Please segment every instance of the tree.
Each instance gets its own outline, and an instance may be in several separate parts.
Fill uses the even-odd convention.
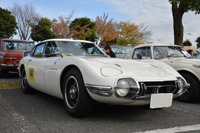
[[[14,34],[15,34],[16,23],[15,18],[15,17],[11,15],[11,12],[5,9],[2,9],[0,6],[0,38],[6,37],[9,38]]]
[[[36,11],[32,5],[33,4],[25,4],[23,5],[15,3],[15,4],[12,5],[11,9],[10,9],[13,15],[15,16],[17,24],[17,30],[20,37],[20,39],[27,40],[31,39],[30,38],[31,30],[31,26],[33,26],[37,24],[40,18],[39,14]]]
[[[197,45],[197,49],[200,48],[200,36],[196,39]]]
[[[82,18],[77,18],[73,21],[70,24],[70,28],[74,29],[73,30],[72,33],[73,31],[73,38],[78,39],[93,41],[95,41],[96,37],[95,33],[95,29],[96,25],[94,21],[93,23],[89,18],[84,17]]]
[[[152,35],[152,33],[148,28],[148,27],[144,25],[146,24],[140,24],[139,26],[139,30],[142,35],[142,39],[141,37],[143,43],[144,42],[148,42],[150,39]]]
[[[171,2],[172,8],[173,21],[174,35],[174,44],[181,45],[183,45],[183,33],[184,29],[182,21],[184,13],[188,12],[189,11],[193,11],[197,14],[199,14],[200,12],[200,1],[198,0],[169,0],[170,4]]]
[[[130,44],[134,45],[135,44],[142,43],[142,35],[139,30],[139,26],[134,24],[134,23],[129,22],[125,22],[121,21],[118,25],[119,36],[118,36],[117,40],[117,44],[120,45],[125,45]]]
[[[73,35],[72,30],[70,27],[70,22],[72,15],[73,17],[73,12],[67,17],[63,17],[61,16],[57,18],[59,19],[53,19],[52,23],[52,27],[53,31],[56,35],[58,38],[72,38]]]
[[[149,31],[147,27],[143,24],[139,25],[137,25],[131,22],[127,21],[128,22],[124,21],[122,21],[118,23],[117,30],[119,34],[117,38],[117,44],[120,45],[124,45],[131,44],[133,46],[136,44],[141,44],[148,40],[149,39],[151,35],[151,31]]]
[[[183,42],[183,46],[192,46],[192,44],[187,38],[187,40]]]
[[[98,38],[99,43],[101,40],[101,45],[105,45],[113,42],[116,42],[116,40],[118,36],[119,33],[118,32],[116,29],[116,27],[117,23],[113,22],[113,19],[108,20],[108,14],[104,14],[103,16],[97,16],[96,21],[96,34]]]
[[[52,38],[55,38],[56,36],[51,29],[52,22],[47,18],[41,18],[37,25],[32,26],[31,38],[35,41],[40,41]]]

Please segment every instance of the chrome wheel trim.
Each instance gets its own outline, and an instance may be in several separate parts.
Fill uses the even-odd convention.
[[[21,85],[23,90],[25,90],[27,83],[27,79],[26,75],[25,70],[23,70],[21,80]]]
[[[74,76],[69,76],[67,79],[67,80],[64,90],[65,88],[65,95],[64,93],[65,97],[65,100],[67,105],[70,109],[74,109],[78,103],[79,99],[79,87],[78,82]]]

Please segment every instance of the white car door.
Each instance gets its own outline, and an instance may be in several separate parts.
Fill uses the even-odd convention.
[[[47,44],[46,48],[45,49],[45,56],[47,59],[45,66],[45,71],[44,75],[46,88],[46,92],[51,95],[62,98],[62,95],[60,87],[60,80],[59,80],[60,78],[59,71],[57,63],[60,61],[61,57],[59,54],[58,50],[59,50],[57,45],[56,42],[52,41],[49,41]]]
[[[45,72],[45,65],[48,59],[49,58],[44,58],[44,55],[45,43],[41,43],[36,46],[34,50],[31,54],[31,56],[28,60],[27,65],[27,69],[28,73],[27,76],[29,84],[34,88],[41,91],[46,93],[45,80],[44,74]]]

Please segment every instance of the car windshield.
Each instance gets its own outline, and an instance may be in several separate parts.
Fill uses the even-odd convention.
[[[35,45],[33,42],[22,42],[8,41],[4,41],[4,50],[26,50],[30,51]]]
[[[97,56],[106,56],[103,52],[99,50],[95,44],[91,43],[82,42],[74,41],[57,41],[56,43],[58,47],[58,48],[62,53],[64,55],[86,55],[86,56],[88,55],[92,56],[90,55]]]
[[[182,49],[181,47],[171,46],[154,46],[153,49],[154,58],[157,59],[161,59],[169,57],[184,57],[184,54],[182,53]]]
[[[118,46],[111,46],[112,49],[115,54],[127,54],[130,48],[126,47]]]
[[[112,45],[110,45],[112,50],[115,54],[127,54],[129,52],[130,48],[130,47],[117,46],[116,44],[116,46]],[[100,46],[101,49],[104,50],[104,47],[106,46]]]

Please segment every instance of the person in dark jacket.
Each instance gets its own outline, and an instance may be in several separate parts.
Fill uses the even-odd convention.
[[[116,57],[115,53],[114,53],[109,45],[106,45],[104,48],[106,54],[113,58],[117,58]]]

